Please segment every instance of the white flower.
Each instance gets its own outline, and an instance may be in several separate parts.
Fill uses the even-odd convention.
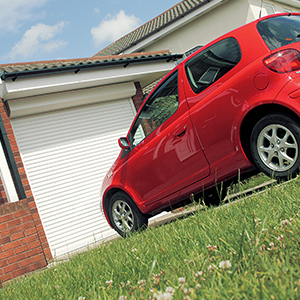
[[[172,298],[172,294],[168,292],[163,293],[160,291],[159,290],[158,294],[154,293],[154,297],[158,300],[171,300]]]
[[[125,296],[121,295],[119,298],[119,300],[127,300],[127,296]]]
[[[208,268],[210,271],[211,272],[215,271],[213,270],[218,268],[215,266],[217,265],[211,264],[213,265],[209,265]]]
[[[286,219],[284,220],[279,224],[283,227],[281,228],[283,228],[291,223],[290,222],[290,221]]]
[[[284,238],[283,235],[281,235],[276,239],[280,241],[281,240]]]
[[[78,296],[78,300],[85,300],[85,297],[80,296],[79,298]]]
[[[217,246],[209,245],[208,244],[207,249],[211,251],[216,251],[217,250]]]
[[[275,249],[274,244],[272,241],[269,245],[271,245],[269,246],[271,247],[266,249],[270,251]]]
[[[185,283],[185,278],[183,277],[179,277],[178,279],[180,283]]]
[[[195,273],[195,276],[198,277],[202,276],[203,274],[203,272],[201,271],[197,271],[199,272]]]
[[[175,291],[176,290],[172,287],[167,287],[166,290],[166,292],[171,294],[174,295]]]
[[[134,248],[130,251],[134,252],[138,251],[137,248]]]
[[[224,261],[221,261],[219,264],[219,268],[222,269],[228,269],[232,267],[230,266],[232,266],[230,261],[228,260]]]

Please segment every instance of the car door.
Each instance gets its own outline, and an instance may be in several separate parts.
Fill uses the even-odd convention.
[[[137,116],[128,136],[132,149],[124,158],[123,176],[135,194],[135,198],[146,205],[153,203],[160,200],[209,175],[209,166],[203,152],[192,125],[189,114],[189,110],[181,83],[179,71],[175,70],[172,74],[165,79],[151,94]]]
[[[235,124],[237,116],[243,109],[243,105],[248,105],[244,101],[251,92],[251,79],[246,78],[241,73],[238,77],[236,67],[239,63],[242,57],[239,44],[235,38],[231,37],[222,40],[199,52],[185,63],[185,69],[184,84],[187,101],[189,104],[191,116],[195,129],[201,140],[204,151],[213,171],[217,168],[214,164],[223,160],[227,161],[223,168],[229,169],[228,165],[230,161],[228,158],[234,155],[238,152],[237,145],[237,128]],[[220,167],[218,167],[219,174]]]

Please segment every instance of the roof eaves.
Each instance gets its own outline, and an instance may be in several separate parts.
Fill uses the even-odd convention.
[[[122,66],[125,68],[130,64],[139,64],[154,61],[174,61],[181,58],[183,54],[172,54],[168,51],[153,51],[155,52],[136,53],[124,55],[103,56],[96,59],[95,57],[85,59],[44,62],[25,63],[17,64],[0,65],[0,70],[2,69],[0,76],[1,80],[4,81],[10,79],[14,81],[18,78],[25,77],[30,77],[43,75],[58,74],[68,72],[73,72],[77,74],[79,71],[86,70],[90,70],[118,66]]]

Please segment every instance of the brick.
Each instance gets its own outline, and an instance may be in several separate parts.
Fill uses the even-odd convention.
[[[40,235],[40,240],[41,244],[43,244],[47,243],[47,239],[45,235],[41,236]]]
[[[4,268],[3,267],[8,265],[9,261],[8,263],[8,260],[4,259],[0,261],[0,268]]]
[[[32,262],[36,263],[35,262],[46,260],[45,259],[45,258],[43,254],[41,252],[41,254],[31,257]]]
[[[29,210],[25,209],[23,209],[23,206],[22,208],[14,213],[14,217],[17,218],[27,215],[31,214],[30,213]]]
[[[19,219],[15,219],[7,222],[9,228],[17,226],[21,224],[21,220]]]
[[[35,202],[29,202],[29,206],[32,210],[32,208],[36,208],[36,206]]]
[[[3,245],[11,242],[11,237],[7,236],[6,237],[0,238],[0,244]]]
[[[20,261],[19,263],[20,267],[24,267],[30,265],[32,262],[31,258],[27,258],[25,259]]]
[[[37,247],[40,247],[41,245],[39,240],[36,241],[29,244],[30,249],[33,249]]]
[[[14,213],[10,213],[8,214],[7,214],[0,216],[0,223],[3,223],[14,219]],[[2,208],[6,207],[6,205],[2,205],[4,206]]]
[[[13,241],[16,240],[23,238],[25,235],[25,233],[23,232],[17,232],[19,233],[15,233],[11,235],[11,238]]]
[[[25,266],[16,270],[12,272],[12,274],[14,278],[25,274],[31,272],[31,268],[29,264],[28,266]]]
[[[18,254],[8,258],[7,260],[9,264],[10,264],[21,261],[22,260],[26,259],[26,253],[24,252],[19,254]]]
[[[42,224],[40,224],[36,226],[37,231],[40,233],[40,232],[44,232],[44,228],[43,228]]]
[[[9,274],[5,274],[2,276],[0,277],[2,278],[0,278],[2,282],[3,282],[13,279],[12,275],[10,272]]]
[[[26,236],[28,236],[36,233],[37,231],[35,227],[27,229],[25,231]]]
[[[37,211],[37,208],[33,208],[31,209],[32,217],[34,220],[39,220],[40,218],[40,217]]]
[[[30,265],[31,271],[34,271],[42,268],[46,266],[47,266],[47,264],[45,260],[43,261],[37,262],[33,264]]]
[[[23,245],[14,249],[16,254],[17,254],[27,251],[29,249],[29,245],[27,244],[25,245]]]
[[[4,244],[3,246],[3,250],[6,251],[11,249],[15,249],[15,248],[20,246],[22,245],[21,240],[17,240],[9,243]]]
[[[29,191],[25,191],[26,198],[27,197],[32,196],[32,193],[30,189]],[[24,168],[20,168],[19,171],[21,173],[20,169],[21,171],[22,169],[22,174],[23,172],[24,174],[25,170]]]
[[[31,214],[29,215],[24,216],[21,218],[22,222],[22,223],[26,223],[30,221],[32,221],[32,215]]]
[[[1,259],[4,259],[12,256],[15,255],[15,251],[12,249],[1,253]]]
[[[7,229],[7,223],[1,223],[0,226],[0,232],[2,230]]]
[[[13,263],[15,264],[11,264],[3,268],[4,273],[9,273],[15,270],[20,268],[20,267],[19,263]]]
[[[27,229],[28,228],[34,227],[34,223],[35,222],[31,221],[24,224],[21,224],[16,227],[18,230],[19,231],[23,231]]]
[[[18,227],[12,227],[14,228],[9,228],[5,230],[3,230],[0,232],[0,236],[4,237],[7,236],[11,235],[17,232],[20,232],[21,230],[20,231]]]
[[[42,248],[40,247],[36,248],[30,250],[26,252],[26,256],[29,257],[37,255],[40,253],[42,253]]]
[[[23,245],[31,243],[38,240],[38,237],[36,233],[35,235],[33,235],[26,237],[22,239],[22,243]]]

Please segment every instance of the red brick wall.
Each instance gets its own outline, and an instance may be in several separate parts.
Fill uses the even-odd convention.
[[[1,234],[0,241],[0,278],[2,282],[15,278],[19,276],[46,266],[47,264],[47,258],[44,250],[42,246],[42,241],[36,225],[36,221],[33,214],[27,199],[25,199],[20,201],[12,203],[7,203],[0,206],[0,230]],[[50,254],[49,258],[51,258],[50,252],[47,253]]]
[[[3,103],[1,101],[0,106],[0,112],[17,166],[25,192],[26,198],[16,202],[8,203],[2,183],[0,181],[0,272],[0,281],[6,281],[27,273],[41,268],[47,265],[47,261],[53,258],[46,237],[27,177],[10,121]]]
[[[144,97],[143,92],[141,86],[139,82],[135,82],[134,85],[135,83],[136,91],[136,95],[133,96],[132,99],[136,109],[137,112],[141,106],[143,102],[143,95]]]

